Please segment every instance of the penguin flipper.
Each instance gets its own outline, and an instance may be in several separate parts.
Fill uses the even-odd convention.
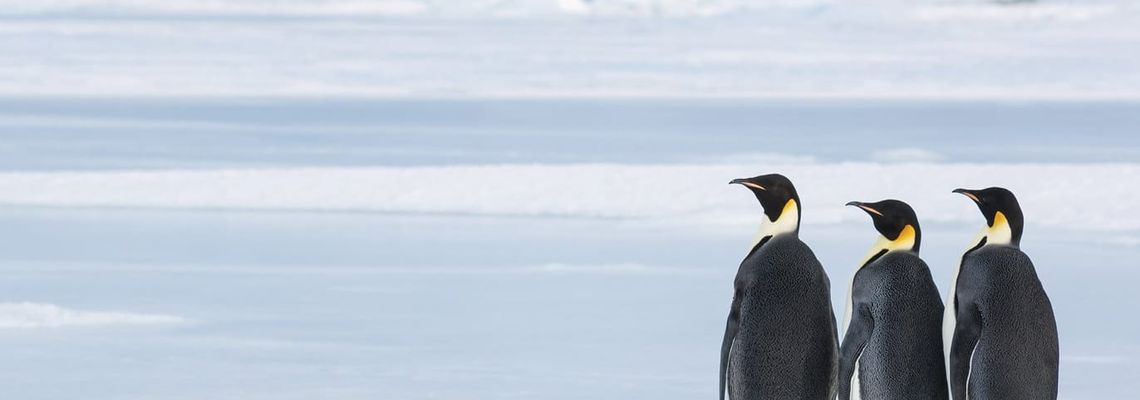
[[[860,397],[853,397],[851,393],[859,393],[860,387],[852,387],[852,379],[858,368],[857,362],[870,338],[875,324],[867,305],[860,305],[856,303],[855,309],[844,337],[840,352],[839,374],[838,381],[839,391],[838,400],[847,400]]]
[[[739,324],[741,294],[738,289],[734,295],[726,325],[725,335],[722,344],[720,363],[720,400],[724,400],[726,393],[726,387],[729,386],[728,379],[728,365],[731,349],[736,336]]]
[[[837,336],[837,324],[834,317],[830,319],[831,337],[833,338],[832,343],[832,357],[830,361],[831,367],[828,378],[830,382],[830,385],[827,399],[836,399],[838,394],[839,358],[839,344]],[[828,282],[828,288],[827,292],[830,292],[830,285]]]
[[[949,371],[951,395],[952,400],[967,400],[967,395],[972,356],[980,338],[981,326],[981,317],[976,304],[959,304],[955,329],[951,345],[951,351],[949,355]]]

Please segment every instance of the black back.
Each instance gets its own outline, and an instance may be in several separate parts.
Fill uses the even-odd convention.
[[[760,244],[740,265],[735,281],[734,312],[739,317],[734,337],[729,338],[726,331],[727,375],[728,390],[731,400],[776,399],[829,400],[833,398],[835,377],[837,373],[837,342],[835,321],[830,302],[830,281],[813,252],[794,235],[780,235]]]
[[[967,389],[970,399],[1030,400],[1057,399],[1059,348],[1055,318],[1050,301],[1041,284],[1031,260],[1018,247],[991,245],[967,253],[963,258],[956,291],[957,323],[950,354],[951,388],[954,399],[965,399]]]
[[[887,253],[857,271],[852,286],[852,318],[842,343],[839,379],[839,399],[849,399],[852,391],[859,390],[862,399],[893,400],[943,400],[948,398],[942,340],[943,304],[927,265],[915,253],[900,251]],[[850,386],[857,358],[861,389]]]

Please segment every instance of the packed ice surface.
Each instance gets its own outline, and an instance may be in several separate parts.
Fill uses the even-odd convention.
[[[0,212],[5,229],[0,237],[0,291],[7,302],[32,302],[79,310],[168,316],[178,321],[153,324],[106,324],[10,329],[8,317],[0,311],[0,337],[11,350],[0,365],[11,373],[2,392],[20,398],[219,398],[276,399],[342,398],[463,399],[542,398],[554,399],[693,398],[715,395],[718,348],[731,295],[731,280],[753,229],[743,226],[720,232],[607,220],[394,215],[63,209]],[[1067,236],[1072,232],[1031,226],[1022,246],[1032,257],[1053,300],[1062,333],[1062,393],[1066,399],[1126,398],[1133,390],[1140,325],[1126,316],[1136,307],[1136,246],[1096,242],[1094,235]],[[803,236],[826,266],[833,282],[833,305],[841,306],[845,280],[876,235],[867,223],[804,227]],[[923,254],[943,290],[955,263],[977,226],[925,224]]]
[[[256,96],[539,97],[699,97],[969,99],[1140,99],[1139,5],[1132,1],[1079,1],[1045,0],[1004,5],[986,1],[880,0],[724,0],[446,0],[317,1],[69,0],[65,1],[0,1],[0,51],[10,56],[0,67],[0,94],[12,96]]]
[[[1140,125],[1136,102],[893,101],[788,101],[741,99],[492,99],[440,100],[436,99],[154,98],[0,98],[0,168],[7,170],[240,169],[309,166],[414,166],[522,164],[771,164],[868,162],[1027,163],[1115,163],[1140,161],[1140,145],[1134,127]]]
[[[355,167],[64,172],[0,172],[0,202],[11,206],[194,209],[253,211],[319,211],[637,219],[678,224],[711,225],[758,223],[756,218],[741,219],[756,205],[740,201],[739,188],[725,185],[731,177],[750,177],[761,171],[777,171],[796,178],[807,213],[803,219],[806,224],[862,222],[864,218],[843,205],[854,196],[867,201],[889,197],[905,198],[927,221],[967,223],[980,221],[977,208],[962,197],[949,195],[950,189],[1006,186],[1022,197],[1023,208],[1035,225],[1083,232],[1140,230],[1140,189],[1132,183],[1140,181],[1140,163],[1085,164],[823,163],[789,163],[777,161],[721,165],[713,164],[623,165],[611,164],[438,166],[434,167]]]
[[[923,221],[923,253],[943,289],[959,254],[983,221],[966,199],[947,193],[955,187],[1010,186],[1022,198],[1028,221],[1024,243],[1053,299],[1061,329],[1061,399],[1129,399],[1137,390],[1140,325],[1131,317],[1138,306],[1140,135],[1140,50],[1140,7],[1133,1],[1041,1],[1005,6],[983,1],[807,0],[200,1],[0,0],[0,96],[0,310],[5,399],[689,399],[715,396],[717,356],[734,273],[760,214],[752,197],[726,180],[764,172],[785,172],[798,182],[805,204],[804,236],[830,273],[837,312],[852,266],[875,237],[863,214],[840,206],[851,199],[903,198],[915,204]]]
[[[715,396],[717,357],[735,270],[761,213],[750,194],[726,181],[766,172],[785,172],[798,183],[805,202],[803,235],[830,273],[837,313],[852,266],[876,236],[862,213],[840,206],[848,201],[896,197],[913,202],[924,224],[924,255],[943,291],[957,259],[983,220],[952,188],[1007,185],[1019,194],[1028,216],[1023,247],[1034,260],[1057,311],[1062,344],[1061,394],[1064,399],[1131,398],[1137,390],[1140,325],[1135,322],[1140,246],[1137,176],[1140,165],[1140,29],[1140,5],[1124,1],[1048,1],[1003,5],[980,1],[686,0],[293,0],[57,0],[0,2],[0,185],[0,341],[5,345],[3,399],[689,399]]]
[[[148,324],[161,324],[182,322],[180,318],[170,316],[138,314],[115,312],[89,312],[65,309],[55,305],[31,303],[0,303],[0,329],[41,328],[91,325]]]
[[[202,399],[504,399],[688,399],[715,395],[718,353],[735,271],[761,214],[753,196],[728,179],[780,171],[796,180],[804,200],[803,237],[828,269],[837,313],[853,266],[877,236],[863,212],[841,206],[847,201],[896,197],[913,202],[923,222],[923,254],[943,291],[963,249],[984,221],[973,206],[950,189],[1001,184],[1016,189],[1028,217],[1023,247],[1033,259],[1056,308],[1062,341],[1061,393],[1064,399],[1128,398],[1137,389],[1140,325],[1134,321],[1140,237],[1138,230],[1136,103],[966,103],[678,101],[421,101],[225,99],[6,99],[0,112],[0,274],[0,339],[10,351],[0,361],[8,377],[0,392],[10,398]]]

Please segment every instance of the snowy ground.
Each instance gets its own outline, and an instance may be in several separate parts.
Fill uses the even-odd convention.
[[[1028,218],[1023,247],[1033,257],[1057,311],[1062,341],[1062,399],[1134,398],[1140,373],[1140,324],[1132,317],[1140,304],[1140,189],[1140,6],[1133,1],[1041,1],[1028,4],[924,0],[233,0],[61,0],[0,2],[0,257],[1,398],[26,399],[695,399],[715,396],[718,353],[734,272],[761,214],[752,196],[727,180],[767,172],[785,172],[798,183],[805,202],[803,235],[831,274],[836,311],[854,263],[876,236],[864,215],[841,204],[892,196],[912,202],[924,223],[924,255],[943,289],[966,243],[983,222],[971,204],[950,189],[1001,184],[1019,193]]]
[[[0,0],[0,53],[8,55],[0,66],[0,95],[117,96],[227,96],[570,97],[626,96],[643,98],[742,97],[781,98],[1140,99],[1140,5],[1130,0],[1042,0],[1033,4],[998,5],[976,0],[387,0],[372,1],[347,0],[76,0],[28,1]]]
[[[724,183],[737,176],[779,170],[798,180],[805,200],[805,236],[832,276],[834,305],[842,305],[843,283],[875,235],[863,214],[840,206],[846,200],[897,196],[914,202],[924,220],[924,254],[941,286],[982,220],[970,203],[948,191],[956,186],[1007,185],[1021,193],[1029,221],[1023,246],[1034,259],[1057,310],[1062,337],[1062,394],[1065,399],[1127,398],[1136,388],[1133,379],[1140,371],[1140,326],[1129,317],[1140,303],[1135,292],[1140,245],[1136,183],[1138,138],[1128,134],[1140,106],[1129,104],[817,104],[603,101],[591,105],[615,116],[604,121],[571,123],[585,105],[573,102],[341,102],[328,111],[317,102],[263,101],[242,107],[230,101],[11,101],[0,121],[5,168],[0,175],[0,273],[0,338],[10,350],[0,366],[10,372],[0,390],[7,398],[52,399],[86,396],[111,399],[180,398],[614,399],[712,397],[716,389],[716,358],[733,275],[760,213],[750,194]],[[664,129],[658,114],[697,124],[719,119],[762,121],[756,130],[712,126],[713,144],[678,127]],[[939,126],[938,120],[986,116],[1005,132],[1041,132],[1041,136],[984,134],[988,124]],[[845,120],[868,131],[846,134],[829,127]],[[952,131],[989,146],[944,139]],[[1093,140],[1065,133],[1086,130],[1103,135]],[[870,143],[891,143],[877,156]],[[795,115],[823,124],[794,124]]]
[[[97,394],[96,398],[338,398],[469,399],[494,398],[611,399],[645,397],[680,399],[710,397],[715,392],[716,358],[733,272],[749,230],[713,234],[602,220],[401,216],[361,214],[249,213],[58,210],[21,210],[3,212],[3,294],[12,301],[52,304],[79,311],[132,313],[86,325],[44,310],[27,310],[52,324],[12,327],[0,307],[0,337],[11,350],[0,364],[10,373],[2,392],[17,398],[52,399]],[[1054,299],[1063,337],[1063,395],[1071,399],[1126,398],[1135,388],[1140,325],[1121,317],[1134,311],[1137,247],[1066,240],[1059,231],[1038,230],[1027,235],[1026,245]],[[832,274],[836,305],[848,270],[872,237],[867,226],[844,225],[806,228],[804,233]],[[928,226],[924,253],[942,285],[970,227]],[[143,315],[167,315],[170,320],[137,320]]]

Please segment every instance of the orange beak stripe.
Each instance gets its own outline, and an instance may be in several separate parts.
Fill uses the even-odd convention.
[[[741,182],[742,185],[753,188],[761,190],[765,190],[767,189],[762,186],[754,183],[748,182]]]
[[[880,212],[870,207],[862,205],[858,205],[858,207],[863,209],[867,211],[868,212],[873,213],[880,216],[884,215]]]
[[[975,195],[971,193],[967,192],[962,192],[962,194],[969,198],[977,203],[978,202],[980,202],[980,199]]]

